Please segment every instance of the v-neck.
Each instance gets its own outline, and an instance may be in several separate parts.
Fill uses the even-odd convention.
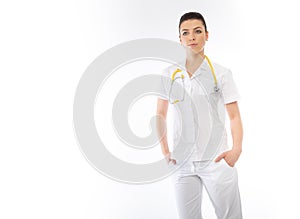
[[[199,75],[203,70],[206,71],[208,66],[206,59],[204,59],[200,65],[196,70],[190,77],[190,75],[187,70],[186,65],[186,59],[182,64],[184,63],[185,64],[181,66],[185,69],[184,70],[187,74],[190,80],[191,80],[195,77]]]

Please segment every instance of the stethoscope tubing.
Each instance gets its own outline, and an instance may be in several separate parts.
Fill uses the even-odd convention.
[[[181,100],[177,99],[173,101],[170,101],[170,97],[173,86],[173,82],[174,83],[176,79],[180,78],[182,79],[183,87],[184,88],[185,88],[184,81],[184,76],[182,73],[180,77],[176,77],[175,79],[176,74],[182,71],[181,69],[177,68],[173,73],[171,79],[172,79],[171,84],[171,86],[169,90],[169,102],[173,104],[175,104],[184,100],[185,93],[185,89],[183,89],[183,96]],[[206,59],[208,63],[212,74],[214,79],[214,85],[215,83],[214,90],[215,92],[219,92],[220,90],[218,86],[218,83],[213,66],[209,58],[205,55],[205,59]]]

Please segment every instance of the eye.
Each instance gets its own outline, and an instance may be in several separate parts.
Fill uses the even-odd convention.
[[[198,34],[202,33],[202,32],[199,28],[198,30],[194,31]]]
[[[183,32],[182,34],[183,36],[187,35],[188,32]]]

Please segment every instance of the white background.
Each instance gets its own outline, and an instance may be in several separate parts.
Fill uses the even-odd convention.
[[[174,196],[169,179],[152,184],[136,186],[118,183],[105,177],[92,168],[80,152],[73,129],[72,110],[75,91],[78,83],[87,66],[99,55],[111,47],[129,40],[150,37],[178,40],[178,20],[183,13],[189,11],[199,11],[205,16],[210,34],[206,52],[212,60],[229,67],[232,71],[242,97],[239,103],[244,126],[244,134],[243,152],[237,164],[244,218],[266,219],[293,218],[299,217],[297,200],[300,194],[299,183],[299,117],[298,62],[299,39],[298,22],[300,18],[295,1],[240,1],[234,0],[180,1],[140,1],[136,0],[86,1],[1,1],[0,8],[1,39],[0,44],[0,97],[1,101],[0,126],[1,135],[0,142],[0,218],[81,218],[130,219],[177,218]],[[212,207],[205,193],[203,203],[204,217],[210,219],[214,218]]]

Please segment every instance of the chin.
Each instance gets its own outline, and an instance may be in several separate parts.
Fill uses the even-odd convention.
[[[203,50],[204,49],[198,50],[200,49],[193,49],[190,51],[194,54],[201,54]]]

